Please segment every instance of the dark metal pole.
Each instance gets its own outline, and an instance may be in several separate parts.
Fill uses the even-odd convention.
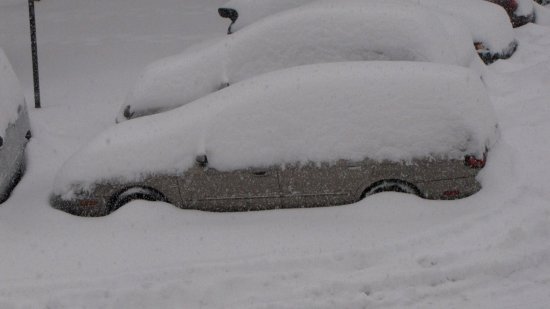
[[[41,108],[40,97],[39,77],[38,62],[38,55],[36,35],[36,27],[34,5],[34,0],[28,0],[29,11],[30,29],[31,40],[32,58],[33,71],[34,91],[35,108]]]

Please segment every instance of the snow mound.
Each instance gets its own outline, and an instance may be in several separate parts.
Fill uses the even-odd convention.
[[[472,38],[467,29],[451,17],[444,18],[411,4],[390,0],[366,5],[350,2],[342,3],[336,7],[332,4],[319,4],[309,7],[301,7],[266,19],[227,37],[216,44],[200,50],[194,49],[183,54],[158,61],[147,67],[130,92],[117,118],[120,122],[126,114],[133,113],[133,118],[174,108],[190,102],[227,85],[267,72],[300,65],[329,62],[369,60],[389,60],[422,61],[458,65],[466,67],[476,67],[481,64],[473,48]]]
[[[521,16],[524,15],[529,15],[533,13],[534,9],[534,1],[532,0],[518,0],[517,3],[518,3],[518,7],[514,13]]]
[[[125,122],[108,129],[68,160],[59,172],[55,182],[54,193],[63,195],[69,193],[72,183],[85,187],[97,181],[121,178],[127,181],[138,180],[145,175],[158,173],[179,174],[194,165],[197,154],[208,154],[209,167],[221,170],[231,170],[252,167],[260,167],[299,162],[333,162],[340,159],[356,161],[368,158],[376,160],[409,161],[415,158],[436,157],[462,159],[465,154],[480,154],[495,141],[496,121],[486,90],[478,75],[463,67],[417,62],[385,62],[379,61],[318,64],[291,68],[266,74],[231,86],[167,113],[162,113]]]
[[[23,105],[24,103],[24,97],[18,80],[3,50],[0,48],[0,136],[4,135],[7,128],[10,123],[14,123],[17,119],[18,115],[18,106]]]

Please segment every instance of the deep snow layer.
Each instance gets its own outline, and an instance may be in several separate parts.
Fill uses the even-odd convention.
[[[472,197],[458,201],[427,201],[408,195],[384,193],[350,206],[241,213],[209,213],[178,209],[168,204],[135,202],[104,218],[78,218],[53,209],[46,203],[55,172],[74,151],[112,123],[112,117],[143,64],[177,52],[195,42],[224,35],[226,26],[214,12],[222,1],[206,0],[95,0],[41,0],[37,5],[44,109],[30,111],[34,135],[28,147],[29,170],[9,201],[0,206],[0,308],[413,308],[547,308],[550,301],[550,163],[550,107],[548,102],[550,73],[550,27],[531,25],[515,30],[521,46],[511,59],[492,64],[486,79],[495,106],[502,134],[481,177],[484,188]],[[0,1],[0,45],[4,48],[24,86],[26,96],[32,105],[32,84],[25,0]]]

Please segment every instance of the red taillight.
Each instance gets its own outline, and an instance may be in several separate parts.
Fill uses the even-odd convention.
[[[458,198],[460,195],[460,191],[458,190],[449,190],[444,192],[443,191],[442,197],[445,198],[449,199]]]
[[[496,4],[501,6],[506,10],[509,15],[513,14],[517,9],[518,7],[518,2],[515,0],[486,0],[488,1]]]
[[[518,2],[515,0],[507,0],[509,1],[504,1],[503,4],[501,4],[509,14],[511,14],[515,12],[518,8]]]
[[[479,169],[484,167],[486,162],[486,155],[483,156],[483,159],[476,158],[476,157],[472,155],[468,155],[466,156],[465,157],[465,165],[471,168]]]

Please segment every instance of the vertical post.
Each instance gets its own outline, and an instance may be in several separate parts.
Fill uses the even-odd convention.
[[[36,27],[34,5],[34,0],[28,0],[29,12],[30,29],[31,41],[32,59],[33,71],[34,93],[35,108],[41,108],[40,97],[39,77],[38,62],[38,56],[36,34]]]

